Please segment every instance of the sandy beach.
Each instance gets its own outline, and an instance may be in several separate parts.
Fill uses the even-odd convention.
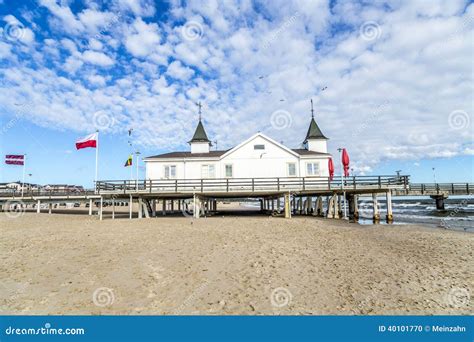
[[[202,314],[245,315],[398,314],[473,314],[472,296],[474,289],[474,234],[406,225],[362,226],[354,223],[310,217],[296,217],[290,220],[266,216],[226,217],[217,216],[195,220],[185,217],[165,217],[137,220],[120,219],[99,221],[96,216],[28,213],[15,219],[0,212],[0,232],[1,277],[0,298],[1,314],[111,314],[168,315]]]

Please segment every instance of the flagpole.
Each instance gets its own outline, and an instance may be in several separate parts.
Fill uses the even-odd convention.
[[[97,132],[96,151],[96,157],[95,174],[95,178],[94,183],[96,193],[97,191],[98,172],[98,166],[99,148],[99,130],[95,131]]]
[[[26,160],[26,154],[22,155],[24,156],[23,166],[22,183],[21,196],[23,199],[24,193],[25,176]]]

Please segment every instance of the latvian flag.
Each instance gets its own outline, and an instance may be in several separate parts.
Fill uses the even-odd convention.
[[[81,139],[76,142],[76,148],[77,150],[90,147],[91,148],[96,148],[97,146],[98,133],[93,133]]]
[[[23,155],[6,155],[5,159],[5,163],[11,165],[24,165],[24,160],[25,156]]]

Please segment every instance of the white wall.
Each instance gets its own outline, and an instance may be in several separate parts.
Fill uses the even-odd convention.
[[[316,152],[327,153],[327,141],[323,139],[309,139],[307,143],[308,147],[308,150]]]
[[[182,159],[146,161],[146,175],[147,179],[164,179],[164,165],[176,165],[176,179],[198,179],[202,178],[201,169],[203,164],[211,164],[215,165],[215,174],[216,178],[225,178],[225,165],[230,164],[233,166],[233,178],[287,177],[288,177],[288,163],[296,163],[296,177],[304,177],[308,176],[306,172],[306,162],[312,162],[319,163],[320,176],[328,176],[328,160],[329,156],[307,157],[300,157],[290,152],[268,140],[259,134],[242,146],[221,159],[217,158],[198,158],[191,160],[187,159],[186,161]],[[253,145],[265,145],[265,150],[255,150]]]
[[[194,142],[192,143],[191,144],[191,153],[209,153],[210,148],[210,144],[207,142]]]

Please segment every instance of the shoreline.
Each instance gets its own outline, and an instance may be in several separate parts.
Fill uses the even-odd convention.
[[[463,232],[412,225],[379,225],[365,226],[343,221],[300,216],[289,220],[267,216],[192,218],[168,216],[158,219],[129,220],[125,219],[99,221],[95,216],[52,214],[29,214],[13,219],[1,213],[1,264],[0,275],[4,281],[0,294],[1,314],[81,314],[196,315],[357,315],[361,314],[390,315],[473,314],[473,303],[462,298],[465,293],[472,294],[474,236]]]

